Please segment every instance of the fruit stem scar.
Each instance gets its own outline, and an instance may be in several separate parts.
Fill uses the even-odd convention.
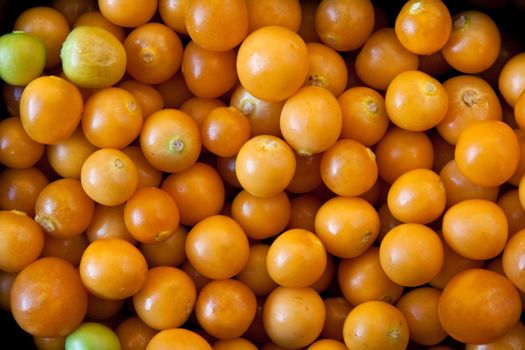
[[[184,142],[182,141],[180,137],[176,136],[169,141],[169,150],[172,152],[181,152],[184,148]]]
[[[432,82],[431,81],[427,81],[423,86],[423,89],[426,94],[432,95],[436,93],[437,91],[436,85]]]
[[[121,159],[119,158],[115,158],[113,162],[113,165],[118,169],[122,169],[124,165]]]
[[[330,34],[326,36],[326,40],[329,45],[330,46],[335,47],[337,44],[337,39],[334,34]]]
[[[313,74],[308,77],[308,84],[312,86],[325,87],[328,85],[327,80],[326,78],[321,76],[317,74]]]
[[[464,15],[460,15],[454,21],[454,28],[458,29],[463,30],[467,29],[468,22],[468,18]]]
[[[399,339],[401,335],[401,333],[400,329],[396,328],[391,330],[389,335],[390,335],[391,338],[395,339]]]
[[[56,226],[54,222],[48,217],[44,217],[42,216],[36,215],[34,220],[47,232],[53,232],[56,230]]]
[[[172,231],[170,230],[165,230],[160,232],[155,236],[155,240],[158,242],[162,241],[166,239],[171,235]]]
[[[366,110],[371,113],[375,114],[379,111],[379,107],[375,100],[369,100],[365,102]]]
[[[475,90],[471,89],[470,89],[466,91],[465,91],[462,96],[462,101],[469,107],[470,107],[475,104],[478,100],[478,95]]]
[[[243,98],[240,104],[240,109],[244,116],[245,115],[246,116],[254,112],[255,110],[255,102],[250,98]]]
[[[151,51],[147,50],[145,50],[142,55],[143,61],[147,63],[151,63],[153,61],[154,55]]]
[[[372,235],[373,234],[369,231],[368,231],[364,233],[361,238],[361,242],[362,244],[366,244],[369,240]]]
[[[270,139],[265,139],[262,145],[262,148],[266,150],[274,150],[276,148],[277,144],[274,140]]]
[[[137,105],[132,101],[128,101],[127,106],[128,110],[130,110],[132,112],[136,112],[137,110]]]

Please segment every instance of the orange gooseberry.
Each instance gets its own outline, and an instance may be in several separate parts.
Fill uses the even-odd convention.
[[[131,77],[140,82],[147,84],[158,84],[168,80],[178,71],[181,65],[183,49],[182,43],[178,35],[170,28],[166,24],[150,22],[135,28],[128,34],[124,42],[127,58],[127,63],[126,70]]]
[[[237,58],[237,71],[240,82],[244,88],[256,97],[270,102],[284,100],[291,96],[303,85],[308,73],[308,53],[306,45],[303,40],[298,34],[287,28],[278,26],[267,26],[254,31],[245,38],[239,48]]]
[[[428,0],[424,1],[418,0],[411,0],[406,2],[396,16],[395,25],[396,34],[403,46],[415,53],[421,55],[429,55],[442,49],[449,39],[452,28],[452,18],[447,6],[442,0]]]
[[[342,127],[342,114],[338,101],[331,92],[318,86],[307,86],[302,88],[293,95],[287,99],[281,112],[280,121],[280,127],[284,140],[298,153],[302,155],[310,155],[323,152],[332,146],[338,139],[340,135]]]
[[[143,286],[147,279],[148,267],[145,259],[140,250],[130,243],[120,238],[107,238],[94,241],[87,247],[82,255],[79,267],[80,275],[83,284],[89,292],[99,297],[109,299],[115,300],[128,298],[138,292]]]
[[[291,147],[283,139],[270,135],[259,135],[252,138],[243,144],[237,155],[235,163],[235,171],[238,181],[245,190],[254,196],[267,197],[275,195],[282,191],[288,186],[292,179],[295,171],[296,165],[295,157]]]
[[[402,286],[412,287],[422,285],[433,279],[439,272],[443,266],[444,254],[443,244],[435,231],[425,225],[414,223],[405,223],[395,227],[388,232],[381,242],[380,247],[380,260],[381,266],[388,277],[396,283]]]

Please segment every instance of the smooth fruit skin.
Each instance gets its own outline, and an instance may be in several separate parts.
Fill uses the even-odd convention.
[[[24,268],[38,259],[44,247],[44,234],[42,228],[30,217],[23,212],[16,210],[0,210],[0,235],[2,238],[0,242],[0,270],[4,272],[15,273],[20,271]]]
[[[281,112],[280,123],[280,128],[284,139],[299,155],[310,155],[320,153],[331,147],[339,138],[342,128],[342,113],[337,100],[333,94],[324,88],[316,86],[306,86],[301,89],[286,101]]]
[[[447,6],[440,0],[410,0],[405,3],[396,18],[395,25],[395,32],[401,43],[404,46],[409,50],[420,55],[429,55],[438,51],[445,46],[451,34],[452,22],[451,16]]]
[[[98,149],[98,148],[88,141],[80,125],[69,138],[54,145],[49,145],[45,150],[46,157],[54,171],[60,176],[66,178],[75,178],[79,180],[82,166],[88,156]]]
[[[37,77],[43,72],[46,61],[46,50],[45,46],[41,40],[24,32],[15,32],[6,34],[0,36],[0,78],[10,85],[23,86],[27,85],[30,81]]]
[[[345,0],[324,0],[319,3],[315,12],[315,29],[322,42],[334,49],[338,51],[351,51],[360,47],[367,39],[373,31],[375,22],[374,9],[372,2],[368,0],[353,0],[349,1]]]
[[[178,35],[166,25],[159,23],[148,23],[134,29],[126,38],[124,42],[127,58],[127,73],[139,82],[147,84],[158,84],[168,80],[172,76],[179,70],[182,60],[182,54],[183,50],[182,43]]]
[[[133,244],[137,244],[137,240],[133,238],[125,226],[124,213],[124,208],[125,204],[114,206],[107,206],[99,204],[96,204],[92,220],[86,231],[86,236],[90,242],[103,238],[114,237],[122,238]]]
[[[525,53],[518,53],[510,58],[503,66],[498,78],[498,87],[502,96],[509,106],[515,107],[518,100],[525,88],[525,74],[523,69],[525,62]]]
[[[359,198],[355,198],[341,197],[337,196],[325,202],[319,209],[315,218],[315,230],[328,252],[338,257],[346,259],[357,257],[364,253],[373,243],[378,235],[380,224],[378,214],[373,206],[363,199]]]
[[[144,350],[152,337],[159,332],[148,326],[137,316],[130,316],[122,321],[116,326],[115,331],[118,337],[123,350]]]
[[[404,288],[393,282],[385,273],[380,265],[379,254],[379,248],[372,245],[369,249],[356,258],[350,259],[342,259],[338,266],[337,275],[339,286],[344,297],[351,305],[356,306],[364,302],[373,300],[377,300],[392,304],[396,302],[404,292]]]
[[[269,246],[265,244],[254,244],[250,246],[249,259],[242,271],[236,275],[236,279],[243,283],[251,289],[256,296],[265,296],[278,286],[276,282],[271,279],[266,267],[266,262]]]
[[[346,346],[341,342],[336,340],[330,339],[322,339],[316,341],[310,345],[307,349],[308,350],[347,350]]]
[[[216,341],[213,345],[213,349],[216,350],[228,350],[232,349],[239,350],[257,350],[257,347],[251,342],[243,338],[233,338],[235,339],[227,340],[220,340]]]
[[[323,154],[321,159],[320,168],[321,177],[323,182],[331,191],[340,196],[352,197],[361,195],[372,188],[376,181],[378,176],[378,168],[375,155],[371,149],[352,139],[339,139],[327,150]]]
[[[280,124],[280,114],[285,101],[271,102],[265,101],[255,97],[251,94],[240,84],[232,93],[230,100],[230,106],[235,108],[242,112],[242,114],[248,118],[250,122],[250,129],[252,137],[266,134],[281,137]]]
[[[225,193],[224,184],[218,172],[211,166],[202,162],[196,162],[189,168],[180,172],[171,174],[166,177],[160,187],[171,195],[177,205],[180,216],[180,223],[187,226],[194,226],[202,220],[212,215],[219,214],[225,202]]]
[[[89,25],[102,28],[108,31],[116,37],[119,41],[124,42],[127,33],[124,28],[120,26],[113,23],[105,17],[100,11],[95,9],[88,8],[86,9],[81,9],[80,13],[75,19],[74,23],[72,23],[71,28],[75,28],[79,26],[85,25]],[[64,0],[55,0],[55,4],[56,3]],[[83,1],[91,1],[89,0],[80,0]]]
[[[453,27],[448,41],[441,50],[445,59],[452,67],[461,72],[469,74],[479,73],[491,67],[497,59],[500,53],[501,43],[501,36],[500,31],[495,21],[486,13],[475,10],[467,10],[455,14],[452,18]]]
[[[12,28],[15,31],[23,31],[40,39],[44,44],[46,48],[45,57],[45,69],[56,68],[60,61],[59,55],[61,46],[70,30],[70,27],[64,15],[59,11],[52,7],[49,2],[47,6],[42,3],[38,7],[36,3],[31,7],[26,6],[24,11],[17,16]]]
[[[258,29],[246,37],[239,48],[237,59],[237,71],[241,85],[254,96],[266,101],[280,101],[286,99],[295,93],[303,84],[308,73],[308,53],[306,45],[299,35],[287,28],[276,26],[269,26]]]
[[[342,116],[342,123],[341,138],[349,138],[359,142],[368,147],[376,144],[385,134],[388,128],[390,122],[386,113],[384,103],[384,97],[375,90],[367,87],[353,87],[345,91],[338,97],[338,101],[341,108]]]
[[[282,1],[268,0],[247,0],[246,3],[248,11],[248,30],[251,32],[259,28],[270,25],[277,25],[289,28],[297,33],[301,25],[302,17],[301,11],[303,4],[298,0],[286,0]]]
[[[91,293],[98,297],[107,299],[116,300],[128,298],[138,292],[143,286],[146,281],[148,269],[147,263],[140,250],[130,243],[120,238],[107,238],[94,241],[86,248],[82,256],[79,267],[81,280],[88,290]]]
[[[231,218],[223,215],[212,215],[197,223],[188,233],[185,243],[185,249],[188,260],[199,273],[209,278],[216,279],[224,279],[231,278],[240,272],[247,263],[249,255],[249,242],[244,232],[239,224]]]
[[[6,169],[0,172],[0,209],[5,210],[18,210],[24,212],[30,216],[34,216],[34,208],[36,200],[40,192],[50,181],[42,171],[35,167],[21,169]]]
[[[521,205],[525,210],[525,176],[523,176],[520,181],[518,187],[518,198]]]
[[[511,329],[508,333],[494,341],[486,344],[466,344],[465,350],[502,350],[506,349],[511,350],[520,350],[525,348],[525,327],[522,322],[518,322],[515,327]]]
[[[395,76],[388,86],[385,96],[385,107],[390,120],[399,127],[411,131],[423,131],[431,129],[440,123],[446,115],[449,103],[448,96],[442,84],[435,78],[421,71],[415,70],[405,71]]]
[[[348,81],[348,70],[345,61],[339,53],[326,45],[315,42],[309,42],[306,44],[309,58],[309,72],[308,77],[304,84],[309,85],[322,87],[331,92],[334,96],[338,97],[346,88]]]
[[[487,187],[474,184],[462,174],[459,170],[455,160],[453,158],[444,165],[439,173],[447,194],[447,208],[449,208],[455,204],[468,199],[485,199],[494,202],[498,199],[499,191],[499,186],[493,186]]]
[[[191,39],[200,46],[208,50],[217,51],[224,51],[232,49],[242,42],[248,32],[248,12],[245,0],[227,0],[219,1],[193,0],[187,2],[185,13],[185,21],[186,29]]]
[[[462,131],[466,129],[471,125],[484,120],[502,120],[502,107],[500,102],[496,93],[489,83],[481,78],[471,75],[459,75],[446,80],[443,84],[449,98],[449,108],[444,118],[436,127],[439,134],[449,143],[455,145]]]
[[[432,141],[425,132],[414,132],[405,130],[398,127],[390,127],[376,145],[374,149],[377,159],[377,164],[380,177],[386,182],[390,184],[394,182],[399,176],[408,171],[413,169],[422,168],[431,169],[434,161],[435,154]]]
[[[155,168],[161,171],[171,173],[180,172],[189,168],[195,163],[201,151],[201,141],[199,128],[195,120],[185,113],[176,109],[166,108],[153,113],[144,123],[140,133],[140,146],[146,160]]]
[[[182,350],[212,350],[211,345],[200,335],[192,331],[181,328],[174,328],[165,330],[158,333],[151,339],[146,348],[146,350],[169,350],[173,349]]]
[[[104,148],[96,151],[89,156],[85,161],[82,167],[80,180],[85,193],[97,203],[108,206],[120,205],[132,196],[136,189],[138,184],[138,175],[137,170],[133,162],[126,154],[119,150],[111,148]]]
[[[214,51],[203,48],[191,40],[185,47],[182,57],[182,63],[180,71],[184,77],[184,81],[187,87],[192,94],[199,98],[212,99],[218,98],[224,95],[233,88],[237,84],[236,57],[237,51],[232,49],[225,51]]]
[[[326,264],[327,256],[326,251],[320,239],[313,233],[303,229],[291,229],[280,234],[270,246],[266,260],[266,266],[269,274],[272,279],[281,286],[290,287],[306,287],[311,285],[317,281],[322,275],[326,268]],[[297,271],[305,271],[300,273]]]
[[[53,257],[45,257],[37,260],[19,272],[11,288],[11,306],[13,315],[18,325],[31,335],[45,337],[65,336],[75,329],[83,320],[87,311],[88,294],[80,278],[77,270],[68,262],[62,259]]]
[[[524,263],[525,257],[524,253],[525,249],[525,229],[522,229],[510,238],[503,252],[502,263],[505,274],[509,279],[520,291],[525,292],[525,268]]]
[[[235,165],[235,172],[239,182],[246,191],[254,196],[263,197],[271,197],[281,192],[288,186],[292,179],[296,168],[296,162],[293,150],[283,139],[268,135],[260,135],[254,137],[249,140],[242,146],[237,155]]]
[[[444,238],[448,245],[457,253],[467,258],[477,260],[487,260],[497,257],[503,250],[507,244],[508,234],[508,221],[504,212],[497,204],[489,200],[477,199],[468,199],[455,204],[446,211],[443,217],[441,230]]]
[[[519,141],[516,135],[510,126],[502,121],[492,120],[479,122],[469,127],[460,134],[454,153],[454,157],[461,173],[473,183],[482,186],[497,186],[501,185],[510,179],[518,167],[520,151]]]
[[[23,128],[32,139],[43,144],[56,144],[69,138],[80,123],[83,106],[83,101],[82,96],[78,88],[73,84],[65,79],[53,75],[49,76],[42,76],[33,80],[24,88],[20,101],[20,116]]]
[[[495,272],[483,269],[468,269],[458,274],[449,281],[443,291],[439,301],[438,312],[441,325],[450,336],[461,342],[473,344],[489,343],[501,337],[513,328],[520,318],[522,307],[519,293],[507,278]]]
[[[326,314],[326,310],[323,302],[318,293],[309,287],[303,288],[278,287],[268,296],[263,307],[263,320],[264,328],[269,337],[272,341],[280,346],[287,348],[300,348],[309,344],[316,339],[322,330]]]
[[[402,350],[406,349],[409,339],[409,331],[406,319],[401,312],[395,307],[387,303],[380,301],[368,301],[357,306],[351,310],[346,319],[343,328],[343,334],[345,343],[348,349],[357,350]]]
[[[48,184],[40,193],[35,203],[35,221],[40,224],[46,233],[58,238],[70,238],[81,234],[86,230],[90,223],[94,212],[94,201],[85,193],[79,180],[73,179],[62,178]]]
[[[355,60],[355,72],[360,80],[364,82],[370,88],[382,90],[386,90],[391,81],[399,74],[405,71],[418,69],[419,59],[418,55],[406,49],[399,41],[393,28],[383,28],[374,32],[368,39],[358,53]]]
[[[124,27],[132,28],[140,26],[150,21],[156,12],[158,5],[158,0],[98,0],[98,6],[104,17],[114,24]]]
[[[135,192],[126,202],[124,212],[124,218],[126,226],[131,235],[138,241],[144,243],[155,243],[164,241],[170,238],[175,232],[179,226],[180,220],[179,210],[175,201],[166,191],[155,187],[146,187]]]
[[[402,222],[413,223],[428,224],[439,218],[445,209],[446,203],[446,195],[445,188],[441,179],[438,174],[428,169],[414,169],[406,172],[396,179],[392,184],[387,195],[387,204],[392,215],[398,220]]]
[[[397,301],[396,306],[404,315],[408,323],[410,339],[416,343],[429,346],[438,344],[446,338],[447,334],[443,329],[440,323],[438,315],[438,305],[441,292],[439,289],[427,287],[420,287],[407,292]]]
[[[116,350],[120,350],[121,346],[118,337],[112,329],[100,323],[92,322],[87,322],[82,324],[66,337],[65,350],[84,350],[93,349]]]
[[[439,237],[442,239],[444,248],[444,260],[443,265],[440,271],[437,276],[428,283],[434,288],[443,289],[450,279],[460,272],[470,268],[482,268],[486,263],[482,260],[474,260],[466,258],[458,254],[447,245],[443,237]]]
[[[195,315],[199,324],[206,333],[218,339],[231,339],[238,338],[247,331],[253,321],[257,311],[257,301],[253,292],[243,283],[235,279],[214,280],[207,284],[199,293],[195,306]]]
[[[201,139],[204,147],[213,154],[223,157],[232,157],[236,155],[241,147],[250,137],[250,121],[240,111],[233,107],[224,107],[214,108],[203,121],[200,127],[201,131]]]
[[[422,285],[432,280],[439,272],[443,265],[444,255],[444,251],[442,243],[437,233],[430,228],[424,225],[415,223],[405,223],[395,227],[388,232],[381,242],[380,247],[380,262],[383,269],[389,278],[396,283],[402,286],[412,287]]]
[[[179,225],[175,232],[166,240],[161,242],[146,244],[141,242],[138,246],[145,258],[150,268],[160,266],[174,266],[179,267],[185,262],[186,258],[184,244],[188,230],[183,225]]]
[[[272,197],[264,198],[254,196],[245,191],[240,191],[233,200],[231,206],[231,217],[239,223],[248,237],[255,239],[265,239],[276,235],[282,232],[286,227],[289,221],[291,213],[291,206],[289,198],[286,192],[281,192]]]
[[[328,297],[322,300],[325,306],[326,314],[325,322],[323,329],[321,333],[320,338],[327,339],[333,339],[338,341],[343,342],[343,328],[344,322],[348,314],[352,308],[350,304],[345,298],[341,297]]]
[[[175,267],[169,266],[159,266],[150,269],[145,283],[141,289],[133,295],[133,305],[136,313],[145,324],[154,329],[160,330],[179,327],[187,321],[191,314],[194,308],[197,296],[196,289],[190,277],[183,271]]]
[[[91,144],[100,148],[112,148],[121,149],[127,146],[133,142],[139,134],[143,123],[143,114],[139,104],[131,92],[121,88],[115,87],[101,89],[89,96],[85,102],[81,121],[82,131]]]

